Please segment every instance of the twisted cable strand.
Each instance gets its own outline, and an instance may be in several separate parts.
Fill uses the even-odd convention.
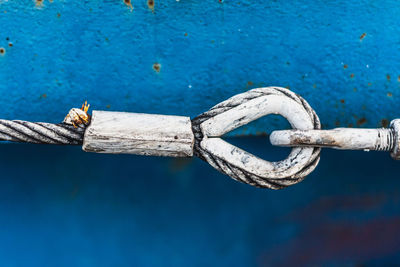
[[[86,126],[84,126],[75,128],[74,126],[63,123],[56,124],[39,122],[32,122],[17,120],[6,120],[0,119],[0,141],[6,141],[23,142],[41,144],[75,145],[81,145],[83,142],[83,137]]]

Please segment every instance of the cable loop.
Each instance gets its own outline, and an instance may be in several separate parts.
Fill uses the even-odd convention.
[[[210,109],[192,120],[192,127],[195,137],[194,154],[207,162],[221,172],[240,182],[246,183],[254,186],[275,189],[280,189],[297,183],[303,180],[307,175],[313,171],[319,162],[320,148],[302,147],[293,148],[289,156],[284,160],[276,162],[270,162],[257,157],[218,138],[228,132],[266,115],[271,114],[279,114],[286,118],[294,129],[308,130],[321,128],[319,119],[315,112],[302,97],[284,88],[276,87],[266,87],[251,90],[234,96]]]

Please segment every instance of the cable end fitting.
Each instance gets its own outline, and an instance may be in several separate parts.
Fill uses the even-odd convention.
[[[391,157],[396,160],[400,160],[400,119],[396,119],[392,121],[391,120],[390,127],[393,130],[394,144],[393,148],[391,152]]]

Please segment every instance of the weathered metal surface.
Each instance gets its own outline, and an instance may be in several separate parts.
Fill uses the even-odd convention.
[[[297,130],[288,130],[274,131],[270,136],[271,145],[284,146],[309,146],[326,147],[347,150],[366,150],[391,151],[394,147],[394,133],[392,129],[366,129],[344,128],[338,128],[330,130],[313,130],[309,131]]]
[[[317,115],[304,99],[285,88],[273,87],[267,87],[253,89],[241,94],[236,95],[216,105],[192,120],[195,137],[195,154],[205,160],[215,168],[236,180],[255,186],[276,189],[280,189],[299,182],[308,174],[314,170],[319,160],[320,149],[311,147],[294,147],[286,159],[276,162],[266,161],[222,140],[223,135],[237,128],[264,116],[275,114],[281,115],[289,121],[293,128],[305,130],[320,129],[320,123]]]
[[[395,160],[400,160],[400,119],[396,119],[391,122],[390,126],[393,130],[394,134],[394,145],[393,149],[391,153],[392,158],[397,159]]]
[[[395,119],[390,124],[390,128],[368,129],[342,128],[338,128],[330,130],[283,130],[273,131],[270,136],[270,140],[271,144],[276,146],[297,147],[326,147],[345,150],[363,150],[368,151],[372,150],[383,151],[390,151],[392,158],[396,160],[400,160],[400,119]]]
[[[161,156],[186,157],[193,155],[193,149],[194,137],[192,131],[190,117],[150,114],[99,111],[94,110],[91,121],[85,132],[82,147],[84,151],[89,152],[120,154],[131,154]]]
[[[186,114],[193,117],[229,96],[256,87],[271,85],[287,86],[307,99],[319,114],[324,127],[331,128],[336,126],[373,127],[387,125],[390,120],[399,116],[400,90],[400,52],[398,48],[399,24],[397,19],[400,9],[397,1],[336,1],[329,3],[322,1],[271,2],[259,1],[220,1],[216,0],[196,1],[73,1],[43,0],[38,3],[34,1],[0,1],[0,94],[1,118],[60,122],[70,108],[87,99],[94,108],[165,114]],[[261,120],[235,132],[236,134],[249,133],[263,133],[283,125],[281,121],[272,121],[272,127]]]
[[[297,183],[313,170],[318,163],[320,149],[312,147],[295,147],[286,159],[278,162],[271,162],[264,160],[222,140],[223,135],[237,128],[264,116],[272,114],[277,114],[286,118],[295,129],[307,130],[320,129],[320,123],[318,117],[305,100],[287,89],[276,87],[258,88],[233,96],[193,119],[193,126],[189,117],[124,112],[94,111],[89,125],[86,129],[83,140],[83,151],[90,152],[120,154],[131,154],[161,156],[188,157],[194,154],[205,160],[214,167],[234,179],[254,186],[278,189]],[[80,118],[73,109],[69,116]],[[79,111],[86,115],[87,108]]]

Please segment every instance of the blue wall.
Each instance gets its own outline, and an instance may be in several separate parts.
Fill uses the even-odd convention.
[[[146,0],[132,1],[132,9],[122,1],[74,1],[44,0],[42,4],[29,1],[0,1],[0,46],[7,50],[0,58],[0,118],[60,122],[71,107],[79,107],[86,98],[94,109],[105,109],[195,116],[234,94],[256,87],[271,85],[289,87],[306,98],[319,114],[325,127],[346,126],[377,127],[399,116],[400,81],[400,21],[398,17],[400,7],[396,1],[220,1],[156,0],[153,11],[149,8]],[[262,120],[239,132],[245,134],[269,131],[270,127]],[[152,68],[155,62],[162,65],[158,72]],[[282,121],[273,122],[273,127],[283,127]]]
[[[301,265],[334,266],[377,266],[398,264],[400,260],[400,196],[399,163],[391,160],[386,153],[373,152],[369,153],[327,150],[323,151],[320,166],[300,184],[279,191],[260,189],[239,183],[219,173],[198,158],[190,160],[122,155],[107,155],[84,153],[77,147],[7,144],[0,147],[0,266],[221,266],[297,266]],[[228,140],[266,159],[277,160],[286,156],[288,151],[267,146],[266,137],[246,137]]]

